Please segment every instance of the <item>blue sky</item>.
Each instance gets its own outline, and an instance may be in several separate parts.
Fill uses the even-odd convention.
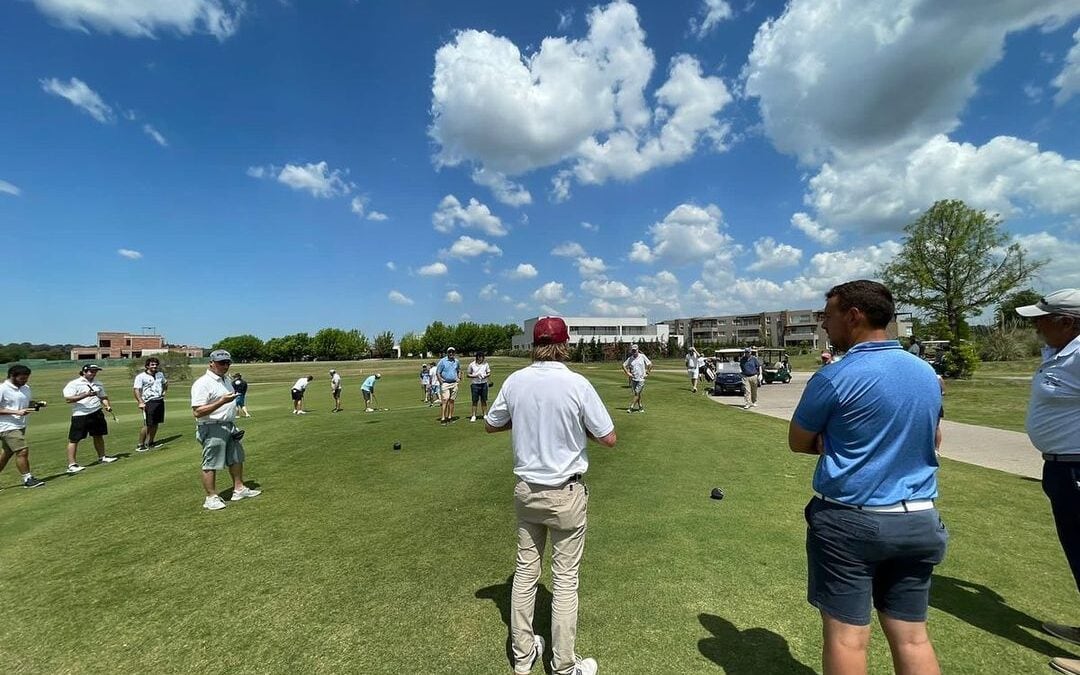
[[[872,274],[898,252],[901,228],[937,199],[956,198],[1003,215],[1007,228],[1029,251],[1050,261],[1037,283],[1043,289],[1080,285],[1080,1],[1050,0],[943,3],[921,0],[674,1],[579,3],[148,0],[125,7],[103,0],[20,0],[0,4],[0,225],[9,235],[9,274],[21,284],[16,314],[0,326],[0,341],[90,342],[96,330],[133,330],[154,325],[173,342],[205,345],[232,333],[271,336],[332,326],[376,332],[420,330],[431,321],[517,322],[536,314],[681,316],[817,306],[830,284]]]

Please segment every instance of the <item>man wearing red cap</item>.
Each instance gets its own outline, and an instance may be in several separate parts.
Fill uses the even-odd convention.
[[[582,478],[588,468],[587,437],[609,448],[616,444],[615,426],[594,387],[582,376],[569,370],[563,363],[569,356],[569,336],[565,322],[559,317],[541,317],[533,328],[533,364],[508,376],[484,420],[487,433],[511,430],[515,474],[519,479],[513,492],[518,525],[518,546],[511,601],[511,635],[514,673],[528,674],[543,655],[544,640],[532,631],[536,591],[541,572],[541,557],[549,535],[552,542],[552,671],[553,675],[595,675],[599,669],[594,658],[579,659],[575,654],[578,599],[578,575],[584,547],[588,490]]]

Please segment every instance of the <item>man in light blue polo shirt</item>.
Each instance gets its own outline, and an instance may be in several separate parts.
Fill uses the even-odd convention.
[[[846,352],[844,360],[820,370],[809,382],[788,429],[791,450],[820,456],[812,483],[815,495],[804,510],[807,523],[808,601],[821,611],[824,629],[823,664],[824,672],[866,672],[871,603],[877,609],[882,627],[886,633],[897,672],[940,673],[926,627],[930,582],[934,566],[943,560],[948,536],[932,501],[937,497],[935,439],[942,394],[932,367],[887,337],[885,328],[896,313],[891,293],[880,283],[860,279],[833,287],[829,292],[822,325],[834,347]]]
[[[448,347],[446,354],[436,365],[435,376],[440,386],[441,408],[441,415],[440,424],[446,425],[455,420],[453,416],[460,375],[460,362],[456,358],[456,351],[454,347]]]
[[[1015,309],[1019,315],[1033,319],[1037,332],[1047,345],[1043,350],[1043,360],[1033,378],[1026,428],[1032,443],[1042,454],[1044,461],[1042,485],[1051,505],[1058,535],[1076,583],[1080,589],[1080,493],[1076,486],[1080,477],[1080,353],[1080,289],[1063,289],[1048,295],[1035,304]],[[1080,645],[1080,627],[1047,622],[1042,626],[1049,634]],[[1080,675],[1080,659],[1054,658],[1050,665],[1060,672]]]

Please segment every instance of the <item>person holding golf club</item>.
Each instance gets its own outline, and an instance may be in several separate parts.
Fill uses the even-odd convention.
[[[819,610],[823,626],[822,660],[824,673],[866,673],[872,608],[876,610],[890,648],[896,673],[936,674],[941,672],[926,626],[933,568],[944,560],[948,536],[936,507],[938,462],[934,451],[942,395],[932,366],[905,350],[885,332],[896,311],[891,291],[877,281],[857,280],[835,286],[827,292],[822,325],[832,345],[847,353],[843,361],[822,369],[809,381],[790,422],[788,440],[791,451],[818,456],[811,499],[805,508],[808,602]]]
[[[481,350],[475,353],[474,361],[467,367],[467,375],[471,381],[471,389],[472,409],[470,422],[475,422],[477,418],[477,407],[479,402],[481,418],[486,414],[491,371],[490,364],[486,362],[485,355]]]
[[[640,401],[646,377],[651,373],[652,363],[650,359],[640,352],[638,344],[632,344],[630,356],[623,362],[623,369],[630,381],[630,385],[633,395],[627,409],[628,413],[645,411]]]
[[[314,375],[308,375],[298,379],[291,389],[291,395],[294,407],[293,414],[298,415],[303,415],[307,413],[303,408],[303,400],[307,387],[314,378]]]
[[[332,397],[334,402],[333,413],[339,412],[343,409],[341,405],[341,391],[342,387],[340,374],[334,369],[329,370]]]
[[[247,381],[243,379],[241,373],[237,372],[232,377],[232,382],[234,390],[237,394],[235,401],[237,411],[242,412],[245,418],[252,417],[246,407],[246,395],[249,385]]]
[[[92,438],[99,463],[111,463],[116,461],[118,457],[106,455],[104,437],[109,433],[104,411],[112,412],[111,402],[102,384],[95,382],[97,374],[102,368],[95,364],[86,364],[81,369],[79,377],[69,382],[63,389],[64,400],[73,406],[67,445],[67,473],[74,474],[82,471],[86,468],[76,462],[76,454],[79,442],[88,436]]]
[[[165,420],[165,396],[168,386],[168,380],[160,370],[160,360],[155,357],[148,357],[144,363],[144,371],[136,376],[133,383],[133,393],[139,409],[143,411],[144,423],[140,430],[139,441],[135,452],[146,452],[153,448],[158,427]]]
[[[533,326],[533,364],[508,375],[484,420],[487,433],[510,431],[515,476],[514,505],[517,518],[517,554],[512,586],[510,615],[513,671],[525,675],[543,658],[545,640],[533,630],[534,608],[546,541],[551,538],[552,574],[551,635],[553,655],[551,665],[553,675],[596,675],[599,666],[593,658],[580,658],[574,653],[577,628],[579,569],[584,549],[589,491],[582,479],[589,467],[586,445],[589,438],[610,449],[617,443],[614,423],[595,389],[585,377],[568,369],[564,362],[569,359],[569,334],[565,321],[558,317],[541,317]]]
[[[363,382],[361,386],[361,392],[365,402],[365,412],[374,412],[378,405],[377,398],[375,394],[375,388],[377,380],[381,379],[381,373],[376,373],[367,377]]]
[[[696,393],[697,391],[701,362],[700,356],[695,347],[690,347],[687,352],[685,358],[685,363],[692,387],[692,393]]]
[[[196,422],[196,438],[202,446],[201,480],[205,493],[203,508],[212,511],[223,509],[227,506],[216,490],[216,472],[227,467],[233,482],[233,488],[230,500],[234,502],[260,495],[262,490],[246,487],[243,481],[243,464],[245,456],[242,440],[244,432],[235,425],[237,394],[226,375],[231,365],[231,354],[225,350],[216,350],[210,353],[207,371],[191,385],[191,406]]]
[[[22,483],[25,488],[43,487],[45,482],[34,477],[31,471],[28,457],[29,449],[26,439],[27,417],[38,410],[43,403],[34,403],[31,398],[31,389],[28,384],[32,369],[22,364],[15,364],[9,367],[7,379],[0,386],[0,472],[4,469],[10,459],[14,456],[16,467],[22,477]]]
[[[448,347],[445,356],[437,363],[435,371],[436,379],[440,387],[440,394],[442,403],[440,424],[446,425],[453,421],[454,408],[460,376],[460,363],[456,358],[456,348]]]

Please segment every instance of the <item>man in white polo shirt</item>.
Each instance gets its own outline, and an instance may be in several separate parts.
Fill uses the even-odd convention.
[[[102,368],[95,364],[88,364],[82,367],[80,377],[69,382],[63,389],[64,400],[73,406],[67,448],[68,473],[72,474],[80,472],[85,468],[76,462],[77,444],[88,436],[92,438],[99,463],[111,463],[116,461],[118,457],[106,455],[104,437],[109,433],[103,410],[111,412],[111,403],[103,386],[95,381],[97,374]]]
[[[26,437],[27,416],[39,409],[39,404],[35,404],[31,399],[31,390],[28,383],[32,369],[22,364],[15,364],[8,368],[8,378],[0,385],[0,472],[4,469],[11,457],[15,457],[16,466],[22,477],[23,487],[30,488],[43,486],[44,482],[34,477],[31,472],[28,457],[28,448]]]
[[[291,389],[291,395],[294,407],[293,414],[300,415],[307,414],[303,407],[303,399],[307,388],[310,382],[315,378],[312,374],[298,379]]]
[[[1063,289],[1047,295],[1036,304],[1017,308],[1017,314],[1032,319],[1038,334],[1044,340],[1043,359],[1032,380],[1032,390],[1026,422],[1026,429],[1032,443],[1042,454],[1044,461],[1042,481],[1043,489],[1050,502],[1059,539],[1076,583],[1080,589],[1080,492],[1077,485],[1080,480],[1080,289]],[[1042,626],[1049,634],[1080,645],[1080,627],[1047,622]],[[1060,672],[1080,675],[1080,659],[1053,658],[1051,666]]]
[[[243,431],[235,426],[236,409],[235,400],[237,396],[229,379],[225,377],[231,365],[231,355],[224,349],[211,352],[207,372],[196,380],[191,387],[191,406],[197,423],[196,438],[203,446],[202,465],[202,483],[206,494],[203,507],[210,511],[223,509],[226,505],[216,491],[216,472],[227,466],[233,481],[232,502],[258,496],[262,491],[244,486],[243,478],[244,447],[242,443]]]
[[[334,407],[331,411],[335,413],[342,411],[341,400],[340,401],[341,395],[342,387],[340,374],[334,369],[330,369],[329,372],[332,397],[334,402]]]
[[[136,376],[133,383],[133,394],[139,408],[144,414],[144,424],[140,430],[139,442],[136,448],[136,452],[145,452],[154,447],[157,430],[159,425],[164,422],[165,414],[165,396],[168,386],[168,380],[160,370],[160,360],[156,357],[148,357],[144,363],[144,371]]]
[[[616,444],[615,426],[595,389],[584,377],[569,370],[562,362],[569,360],[568,331],[565,322],[559,317],[541,317],[533,327],[533,364],[508,376],[484,420],[487,433],[511,430],[515,476],[514,500],[518,526],[518,545],[511,601],[511,636],[514,673],[525,675],[543,656],[544,640],[532,631],[536,591],[541,571],[541,558],[549,535],[552,542],[552,675],[594,675],[599,667],[593,658],[579,659],[575,654],[578,600],[578,574],[584,548],[589,490],[582,479],[588,468],[587,437],[609,448]]]

